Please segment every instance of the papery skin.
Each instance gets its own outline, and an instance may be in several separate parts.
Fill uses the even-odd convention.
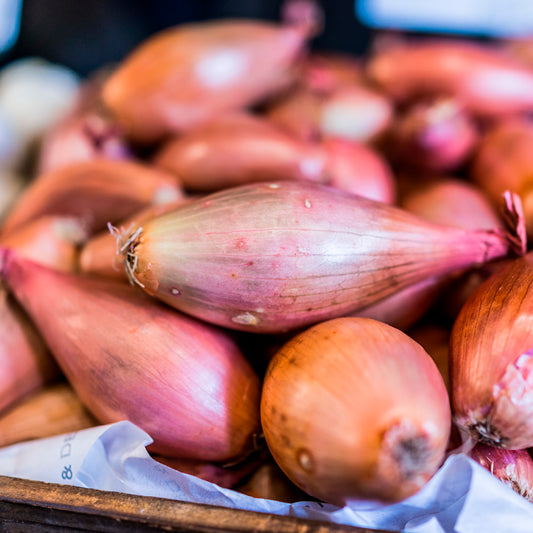
[[[452,391],[452,404],[455,421],[465,436],[493,446],[510,449],[529,448],[533,443],[533,329],[531,325],[533,318],[533,255],[530,251],[526,256],[514,259],[500,268],[469,297],[461,309],[453,326],[450,342],[450,368]]]
[[[519,195],[523,204],[527,231],[529,236],[533,235],[533,155],[531,149],[533,141],[533,122],[525,116],[513,116],[500,121],[488,128],[482,136],[473,156],[470,172],[471,179],[495,202],[504,190],[511,190]]]
[[[145,430],[155,440],[149,450],[164,455],[215,461],[225,461],[248,454],[253,448],[253,435],[258,432],[259,416],[259,380],[235,342],[223,331],[183,315],[146,297],[126,284],[56,272],[18,257],[13,252],[4,251],[2,277],[34,321],[69,382],[92,414],[103,424],[127,419]]]
[[[421,346],[397,329],[377,321],[364,318],[338,318],[315,325],[289,340],[277,353],[271,361],[264,379],[261,407],[261,417],[265,438],[275,460],[288,477],[301,488],[312,496],[337,505],[345,505],[358,500],[399,501],[417,492],[437,470],[443,459],[451,428],[451,418],[448,395],[441,376],[434,362]]]
[[[533,503],[533,461],[527,450],[520,449],[516,450],[507,450],[478,443],[469,453],[472,458],[517,493],[529,501]]]
[[[6,234],[28,222],[44,215],[71,215],[83,220],[89,233],[98,231],[105,228],[108,222],[117,222],[126,217],[149,205],[177,201],[183,194],[181,185],[174,175],[138,162],[101,159],[87,161],[75,162],[43,175],[29,185],[19,199],[0,228],[1,234]]]
[[[501,232],[464,230],[431,224],[398,208],[306,181],[291,180],[233,187],[197,200],[150,221],[135,229],[124,239],[125,261],[131,280],[170,305],[208,321],[231,328],[268,333],[282,332],[329,318],[355,312],[422,280],[462,270],[510,253],[509,244]]]
[[[102,95],[104,103],[123,128],[128,138],[139,143],[154,143],[173,133],[186,131],[224,112],[248,107],[269,97],[293,83],[298,71],[297,66],[305,51],[309,28],[304,24],[277,24],[263,21],[241,20],[224,20],[185,24],[164,30],[143,42],[121,63],[104,86]]]
[[[155,166],[175,174],[186,189],[193,191],[209,192],[247,183],[275,179],[309,179],[315,181],[325,180],[326,156],[318,145],[296,139],[263,118],[243,113],[233,113],[213,120],[195,130],[172,138],[165,142],[155,156],[154,161]]]
[[[0,411],[4,411],[28,394],[41,388],[59,375],[59,370],[40,334],[36,329],[34,325],[18,304],[6,290],[4,286],[0,284]]]
[[[379,87],[397,101],[404,102],[425,96],[431,96],[443,94],[456,97],[468,111],[477,116],[492,117],[533,110],[533,73],[529,68],[501,49],[487,45],[476,44],[465,40],[436,40],[417,42],[388,47],[369,58],[365,74]]]

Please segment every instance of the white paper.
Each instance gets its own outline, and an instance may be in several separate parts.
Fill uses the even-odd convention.
[[[357,502],[343,508],[316,502],[287,503],[250,497],[167,467],[152,459],[145,448],[152,442],[150,436],[132,423],[124,421],[55,437],[22,443],[0,449],[0,474],[15,477],[139,495],[156,497],[313,519],[368,528],[398,530],[410,533],[500,533],[504,531],[531,533],[533,529],[533,505],[506,486],[481,466],[463,454],[451,455],[430,482],[417,494],[400,503],[389,505],[367,502]]]

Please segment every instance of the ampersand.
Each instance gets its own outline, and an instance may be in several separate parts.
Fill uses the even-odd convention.
[[[71,465],[67,465],[69,466],[65,466],[61,474],[62,479],[68,479],[68,480],[72,479],[73,475],[72,469]]]

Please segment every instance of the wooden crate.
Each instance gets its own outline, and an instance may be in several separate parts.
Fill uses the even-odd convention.
[[[158,498],[138,496],[0,476],[0,531],[12,533],[28,532],[35,533],[84,531],[91,532],[137,532],[224,533],[379,533],[378,530],[326,523],[326,522],[198,504]]]

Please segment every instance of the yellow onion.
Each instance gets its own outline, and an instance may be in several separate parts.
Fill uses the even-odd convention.
[[[73,432],[98,425],[97,421],[84,406],[71,386],[66,381],[59,381],[48,385],[33,392],[17,402],[0,416],[0,446],[5,446],[25,441]]]
[[[28,186],[11,211],[0,229],[4,235],[39,216],[55,214],[75,216],[82,219],[90,232],[104,229],[109,221],[117,222],[151,204],[173,202],[182,196],[182,187],[173,175],[138,162],[100,159],[72,163],[40,176]]]
[[[533,338],[531,323],[533,319],[533,252],[512,260],[495,272],[474,291],[463,305],[454,323],[450,340],[450,369],[453,413],[455,421],[464,436],[497,447],[512,449],[526,448],[533,445],[533,360],[532,356]]]
[[[0,284],[0,412],[8,408],[28,394],[43,387],[47,383],[51,381],[60,373],[39,332],[32,322],[4,287]]]
[[[149,298],[128,285],[93,277],[84,277],[47,268],[20,257],[13,250],[4,250],[1,274],[5,282],[33,320],[65,375],[83,403],[102,424],[128,419],[149,433],[154,441],[150,450],[162,455],[214,461],[227,461],[247,454],[254,448],[254,437],[259,425],[259,379],[233,339],[224,331],[181,314]]]
[[[477,443],[469,453],[471,457],[489,471],[501,481],[517,493],[529,501],[533,503],[533,461],[527,450],[508,450]]]
[[[76,271],[78,263],[78,247],[87,239],[87,233],[84,222],[76,218],[56,215],[45,216],[32,220],[0,238],[0,245],[7,248],[14,248],[22,255],[38,263],[62,270]]]
[[[134,228],[122,241],[125,265],[131,280],[146,291],[174,307],[205,320],[227,327],[265,333],[278,333],[337,316],[353,313],[430,277],[444,276],[508,254],[513,246],[503,232],[490,230],[466,230],[434,225],[399,208],[304,180],[290,180],[232,187],[190,202]],[[518,248],[523,249],[523,238],[516,236]]]
[[[397,329],[373,319],[344,317],[320,323],[300,333],[286,343],[273,358],[265,374],[261,403],[261,421],[267,445],[279,466],[292,481],[310,495],[333,504],[344,505],[359,499],[398,501],[415,494],[435,473],[443,461],[451,427],[449,399],[443,380],[434,362],[419,344]]]

